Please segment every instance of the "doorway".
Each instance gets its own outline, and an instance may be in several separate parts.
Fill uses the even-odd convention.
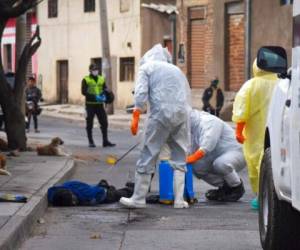
[[[244,82],[245,80],[245,24],[244,3],[242,2],[227,3],[226,14],[226,38],[225,36],[226,44],[226,56],[225,61],[227,66],[225,71],[226,71],[225,89],[229,91],[238,91]]]
[[[64,104],[68,103],[68,61],[66,60],[60,60],[62,61],[57,61],[57,102],[60,104]]]

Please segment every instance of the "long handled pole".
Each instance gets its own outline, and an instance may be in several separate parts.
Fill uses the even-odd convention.
[[[117,160],[115,163],[115,165],[128,155],[128,154],[136,148],[140,143],[138,143],[133,146],[125,153],[118,159]]]

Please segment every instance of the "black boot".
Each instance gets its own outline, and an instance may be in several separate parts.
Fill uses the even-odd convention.
[[[89,147],[91,148],[95,148],[96,146],[93,139],[92,132],[91,130],[87,129],[87,135],[89,143]]]
[[[101,128],[101,130],[103,137],[103,147],[113,147],[117,145],[113,143],[111,143],[108,139],[108,135],[107,128]]]
[[[244,186],[242,180],[239,186],[233,187],[231,187],[226,183],[221,187],[217,189],[213,190],[209,190],[205,195],[208,200],[214,201],[231,202],[235,202],[237,201],[244,195],[245,191]]]
[[[103,143],[103,147],[113,147],[117,145],[113,143],[112,143],[107,140],[108,141],[104,141]]]

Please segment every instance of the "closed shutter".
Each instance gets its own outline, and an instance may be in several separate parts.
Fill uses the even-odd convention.
[[[227,20],[228,20],[227,29],[227,67],[227,90],[236,91],[240,89],[245,80],[245,64],[244,60],[245,56],[245,33],[244,14],[229,14]]]
[[[206,15],[206,7],[198,7],[190,9],[190,65],[189,74],[191,86],[193,88],[203,88],[207,85],[205,75],[206,75],[205,68],[205,45],[207,34],[207,24],[205,15]]]

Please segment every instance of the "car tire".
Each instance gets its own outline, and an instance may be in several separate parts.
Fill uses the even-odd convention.
[[[296,250],[300,249],[300,239],[299,235],[300,223],[300,213],[293,208],[288,202],[279,200],[276,193],[274,185],[272,169],[271,154],[270,148],[267,148],[265,152],[261,167],[260,180],[259,186],[260,190],[259,195],[259,227],[261,244],[264,250]]]

